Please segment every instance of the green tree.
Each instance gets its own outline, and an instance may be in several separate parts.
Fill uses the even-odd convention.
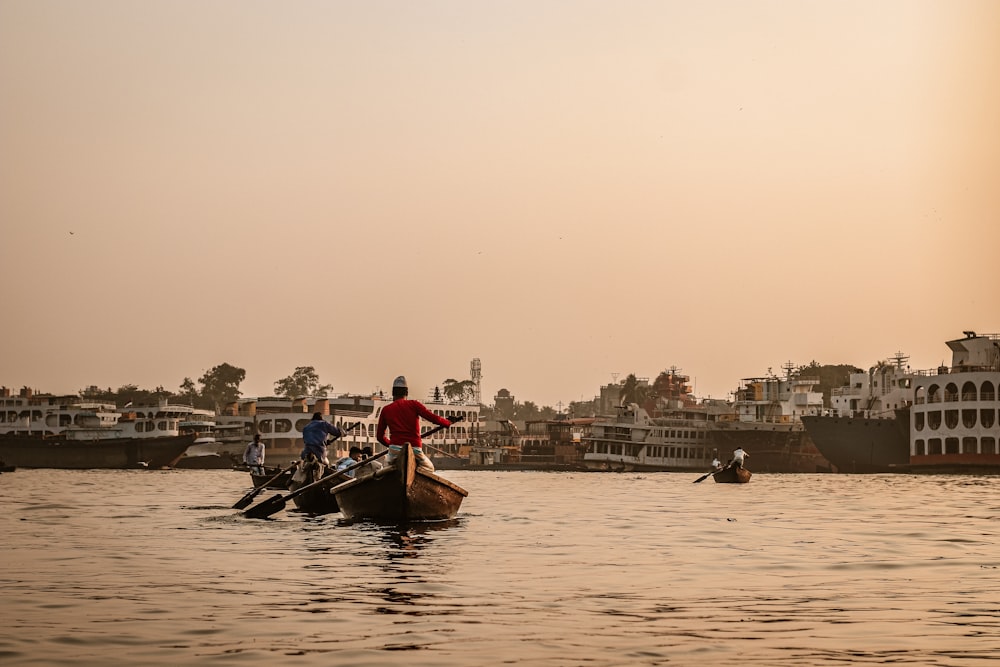
[[[627,406],[632,403],[641,405],[645,402],[648,392],[648,387],[641,385],[638,380],[635,374],[629,374],[623,382],[621,392],[621,398],[620,403]]]
[[[526,401],[522,403],[516,403],[514,407],[514,412],[513,419],[520,421],[538,420],[540,418],[541,412],[536,404],[530,401]]]
[[[819,364],[814,360],[808,364],[797,369],[799,376],[819,378],[820,382],[814,387],[814,391],[822,393],[824,397],[824,404],[829,407],[832,389],[847,385],[850,380],[850,373],[859,373],[863,370],[848,364],[833,365],[829,364]]]
[[[185,377],[179,388],[179,397],[181,398],[191,405],[194,405],[199,397],[197,388],[193,380],[189,377]]]
[[[214,405],[214,409],[218,411],[223,404],[235,401],[241,396],[239,386],[245,378],[246,373],[244,369],[233,366],[227,363],[223,363],[214,367],[205,373],[198,381],[202,386],[201,392],[202,396]]]
[[[471,380],[457,381],[453,379],[448,379],[443,382],[443,391],[446,398],[454,401],[469,400],[475,395],[475,383]]]
[[[332,392],[332,385],[320,385],[319,377],[313,366],[296,367],[292,375],[274,382],[276,395],[290,398],[306,396],[323,395]]]

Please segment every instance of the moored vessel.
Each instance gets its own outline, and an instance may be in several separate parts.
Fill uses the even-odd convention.
[[[848,385],[832,389],[829,409],[802,416],[802,421],[810,437],[824,457],[841,473],[882,473],[895,471],[909,463],[909,415],[913,397],[913,379],[915,375],[906,363],[909,357],[898,351],[892,359],[880,361],[865,371],[850,373]]]
[[[723,416],[715,422],[712,434],[713,441],[725,460],[727,454],[740,447],[751,454],[755,469],[765,472],[800,473],[831,472],[831,465],[811,439],[802,422],[804,416],[820,410],[823,404],[822,394],[813,390],[820,379],[801,374],[792,363],[785,363],[783,378],[770,373],[766,376],[743,379],[735,394],[732,413]]]
[[[672,368],[661,373],[645,393],[642,405],[628,400],[629,396],[624,396],[613,417],[599,418],[591,423],[589,433],[583,437],[588,446],[583,458],[584,465],[590,470],[624,472],[639,471],[700,471],[707,468],[717,453],[711,434],[715,421],[731,409],[726,403],[719,401],[697,401],[690,390],[689,377]]]
[[[910,453],[908,469],[913,472],[936,473],[1000,473],[1000,338],[1000,334],[978,334],[966,330],[964,338],[946,342],[952,353],[951,367],[941,366],[935,370],[917,374],[913,382],[913,405],[910,411]]]
[[[0,456],[10,464],[25,468],[87,469],[110,468],[146,468],[157,469],[172,466],[195,440],[194,433],[182,434],[179,427],[181,416],[195,410],[189,406],[171,406],[163,401],[153,406],[130,407],[120,410],[108,403],[83,400],[76,396],[55,396],[35,393],[25,388],[17,397],[4,387],[0,396]]]

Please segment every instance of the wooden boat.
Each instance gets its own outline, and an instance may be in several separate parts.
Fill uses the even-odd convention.
[[[717,471],[711,475],[716,483],[733,483],[744,484],[750,481],[752,473],[744,467],[730,466]]]
[[[293,471],[286,471],[276,478],[271,481],[283,469],[278,467],[265,467],[263,475],[258,475],[251,472],[252,486],[257,488],[269,481],[271,482],[265,488],[269,489],[286,490],[292,478]]]
[[[325,514],[339,512],[339,507],[336,497],[329,492],[335,482],[330,482],[319,487],[294,496],[293,501],[298,510],[312,514]],[[334,468],[323,465],[316,461],[306,461],[301,464],[298,471],[290,477],[287,487],[288,491],[293,492],[324,477],[331,475],[336,472]]]
[[[454,518],[468,492],[457,485],[424,468],[418,468],[412,448],[407,444],[393,463],[367,476],[363,472],[356,478],[338,485],[332,489],[343,516],[349,520],[369,519],[379,521],[403,522],[408,521],[436,521]]]

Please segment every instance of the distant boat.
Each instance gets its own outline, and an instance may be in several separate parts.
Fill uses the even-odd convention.
[[[713,479],[716,483],[735,483],[744,484],[749,482],[752,476],[751,472],[745,468],[734,466],[729,466],[713,473],[712,475]]]

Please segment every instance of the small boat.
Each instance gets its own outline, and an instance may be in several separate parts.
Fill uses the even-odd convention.
[[[752,473],[744,467],[730,466],[722,469],[712,474],[714,481],[718,483],[731,483],[744,484],[750,481]]]
[[[265,488],[269,489],[286,490],[293,476],[293,470],[287,470],[282,473],[282,468],[276,467],[265,467],[263,475],[258,475],[251,472],[252,486],[256,489],[263,484],[268,483]]]
[[[457,485],[439,476],[427,468],[418,468],[411,446],[405,445],[394,463],[366,476],[362,473],[356,478],[338,485],[332,489],[342,514],[346,520],[368,520],[402,522],[409,521],[440,521],[454,518],[468,492]]]
[[[0,458],[0,473],[9,472],[13,472],[17,469],[15,465],[9,465],[4,461]]]
[[[336,497],[329,492],[333,482],[324,484],[293,497],[294,504],[301,511],[313,514],[325,514],[339,512],[339,507]],[[291,476],[287,486],[288,491],[292,492],[336,473],[335,468],[324,465],[314,460],[303,462],[295,473]]]

